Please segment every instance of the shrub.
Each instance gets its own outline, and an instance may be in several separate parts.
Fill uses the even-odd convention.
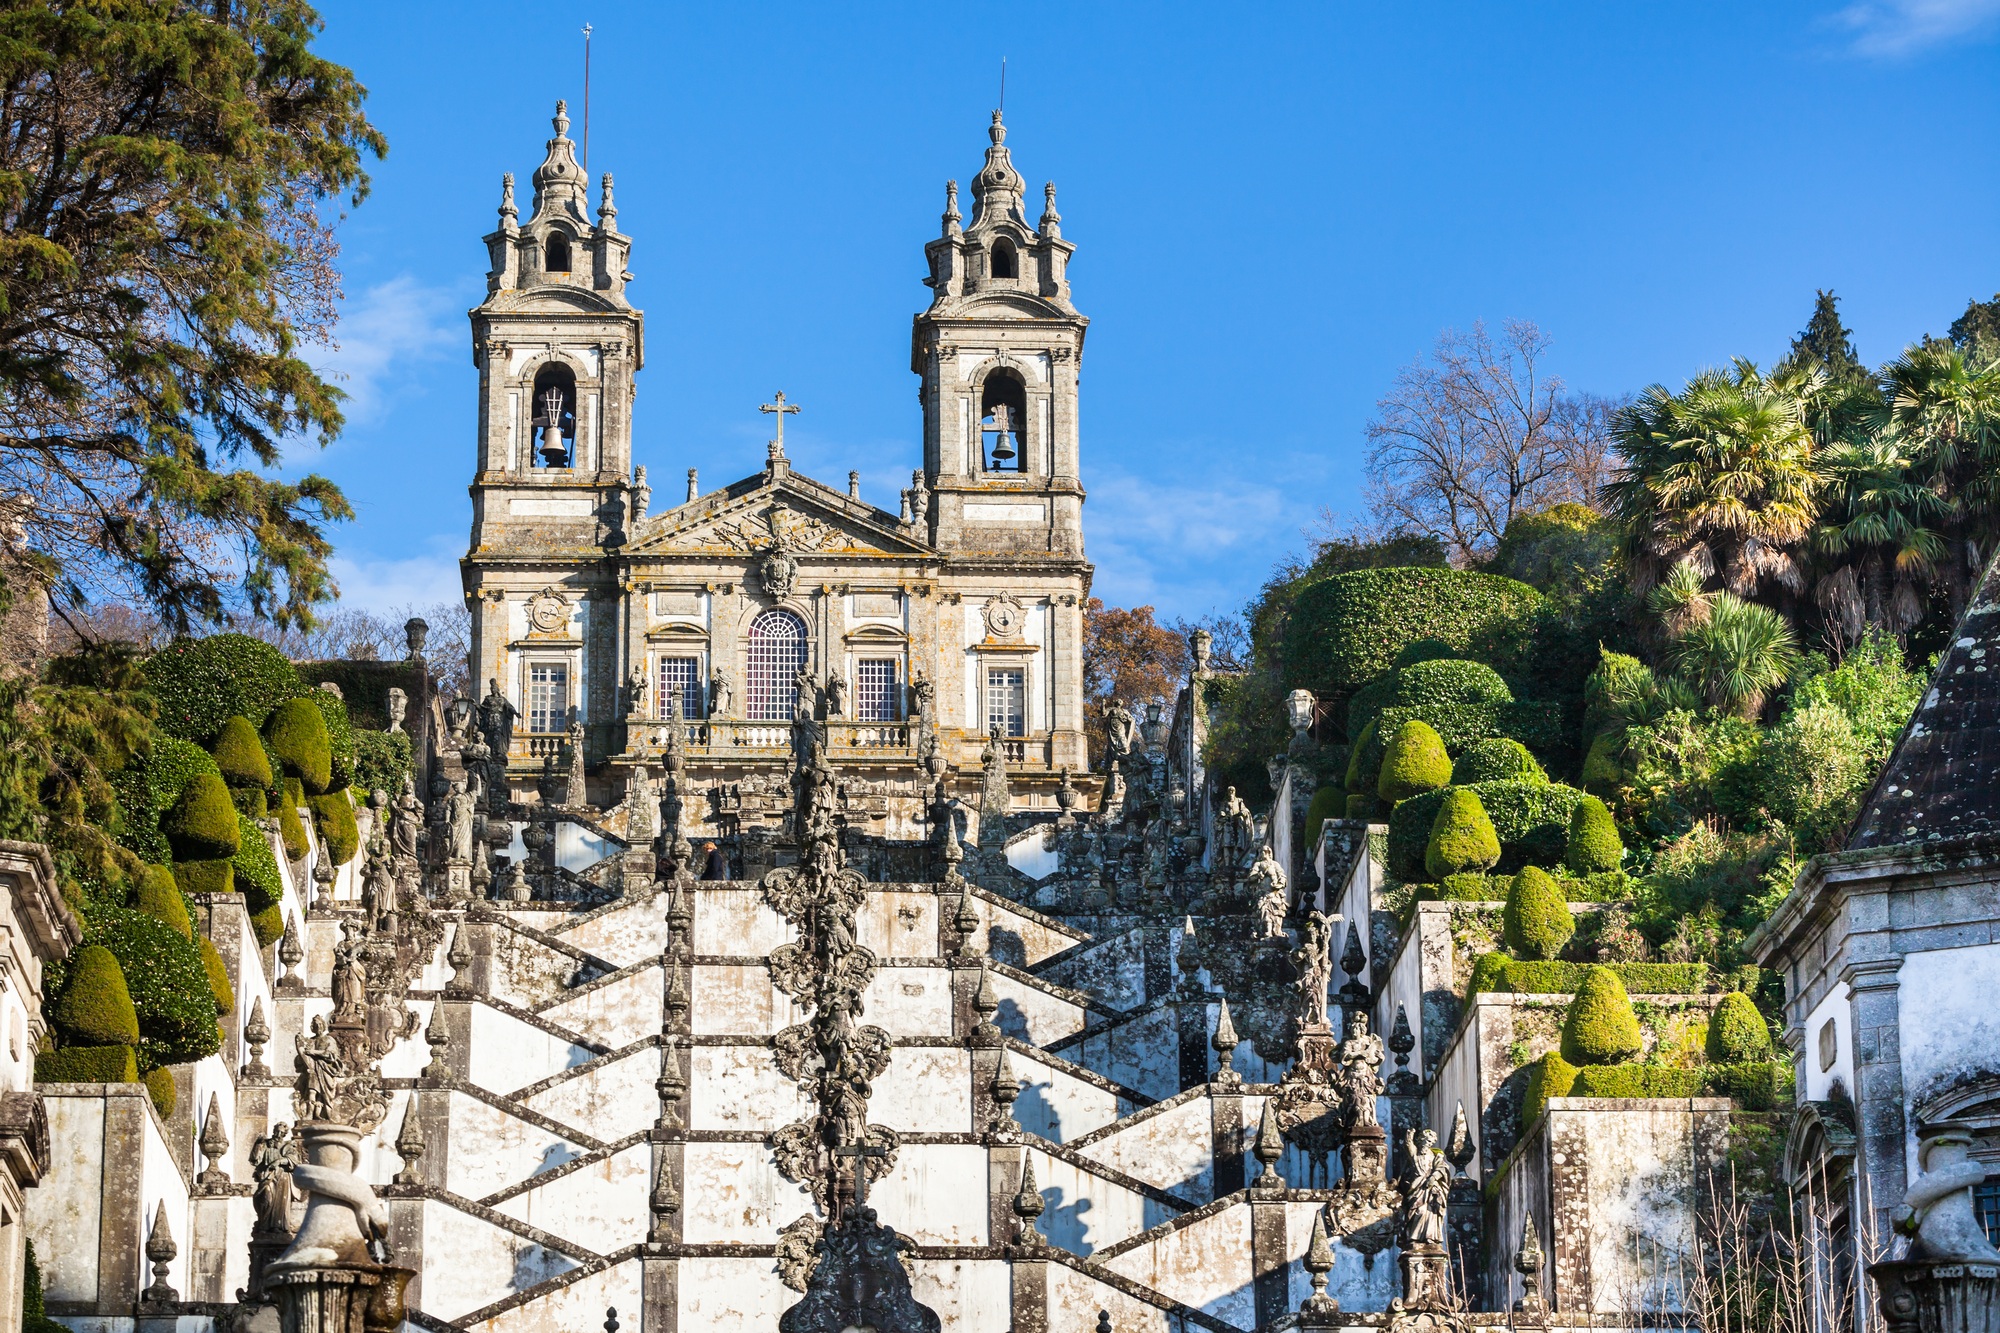
[[[295,862],[306,856],[310,846],[304,826],[295,807],[288,799],[280,803],[279,814],[281,840],[288,859]]]
[[[233,1012],[236,1004],[232,983],[225,963],[212,941],[207,936],[201,936],[196,941],[207,976],[217,1016],[225,1016]]]
[[[1346,735],[1351,739],[1358,739],[1376,720],[1382,710],[1396,703],[1396,676],[1392,673],[1381,677],[1358,690],[1348,702],[1346,721]]]
[[[1527,1084],[1524,1089],[1520,1119],[1523,1135],[1542,1117],[1548,1098],[1569,1096],[1580,1071],[1556,1052],[1548,1052],[1530,1067]]]
[[[133,895],[133,906],[168,925],[184,937],[192,938],[193,928],[188,906],[174,872],[160,866],[147,865],[142,870]]]
[[[305,696],[320,712],[327,732],[330,776],[324,788],[328,792],[343,790],[351,785],[354,779],[356,751],[354,735],[343,700],[330,690],[313,690]]]
[[[1377,741],[1377,724],[1371,721],[1362,729],[1351,748],[1344,784],[1349,793],[1374,795],[1377,786],[1380,758],[1380,747]]]
[[[260,948],[266,948],[277,942],[284,935],[285,923],[281,904],[274,902],[267,907],[252,914],[251,923]]]
[[[1316,789],[1307,807],[1303,829],[1304,839],[1308,849],[1317,843],[1324,820],[1343,818],[1346,805],[1346,794],[1341,788],[1328,784]]]
[[[1576,924],[1563,893],[1555,880],[1539,868],[1529,866],[1516,873],[1509,889],[1503,914],[1503,939],[1518,957],[1536,960],[1555,960],[1576,931]]]
[[[1431,827],[1425,853],[1425,866],[1434,880],[1470,870],[1484,870],[1497,863],[1500,855],[1499,840],[1477,794],[1470,788],[1450,788],[1446,793]]]
[[[1466,789],[1475,793],[1493,824],[1510,868],[1525,864],[1555,865],[1561,860],[1567,841],[1569,823],[1581,792],[1562,784],[1511,781],[1477,783]],[[1436,791],[1417,795],[1397,805],[1391,815],[1388,860],[1392,874],[1406,881],[1425,876],[1424,855],[1430,829],[1446,793]]]
[[[67,975],[50,1011],[51,1021],[67,1045],[94,1047],[135,1045],[141,1037],[138,1016],[121,963],[113,952],[96,943],[82,945],[67,961]]]
[[[251,722],[240,714],[226,720],[215,742],[213,754],[225,782],[231,787],[264,789],[271,786],[274,776],[263,744]]]
[[[239,813],[254,821],[266,818],[269,813],[268,790],[261,788],[230,788],[231,798]]]
[[[1345,695],[1392,669],[1399,652],[1421,639],[1441,640],[1457,652],[1504,669],[1524,659],[1543,606],[1541,595],[1525,585],[1497,576],[1451,569],[1407,567],[1357,570],[1331,576],[1304,588],[1295,596],[1286,626],[1283,658],[1296,682],[1323,696]]]
[[[239,815],[219,774],[211,770],[195,774],[187,783],[174,803],[160,816],[159,827],[177,860],[211,860],[232,858],[239,849]]]
[[[1395,654],[1394,666],[1399,669],[1420,663],[1450,658],[1456,655],[1450,644],[1439,638],[1421,638],[1408,643]]]
[[[1643,1035],[1626,991],[1616,972],[1605,966],[1592,966],[1586,970],[1571,1002],[1561,1033],[1561,1052],[1564,1059],[1579,1066],[1613,1064],[1638,1054],[1643,1048]]]
[[[1519,781],[1538,784],[1548,783],[1547,774],[1524,744],[1512,738],[1496,737],[1476,742],[1458,756],[1453,765],[1453,781],[1460,784],[1472,784],[1490,781]]]
[[[1728,1096],[1740,1103],[1747,1111],[1789,1110],[1795,1103],[1795,1071],[1790,1062],[1765,1060],[1726,1065],[1712,1065],[1700,1071],[1707,1075],[1705,1090],[1710,1095]]]
[[[1586,793],[1575,803],[1570,821],[1563,863],[1575,874],[1585,875],[1615,871],[1622,865],[1624,850],[1614,819],[1602,800]]]
[[[1384,749],[1377,789],[1383,800],[1394,802],[1448,785],[1451,780],[1452,766],[1442,741],[1435,730],[1419,720],[1403,724],[1394,731]]]
[[[1580,783],[1585,790],[1601,798],[1614,796],[1625,780],[1625,772],[1619,759],[1624,739],[1622,732],[1599,735],[1591,743],[1580,770]]]
[[[1515,697],[1500,674],[1484,663],[1466,660],[1434,659],[1414,663],[1398,670],[1395,675],[1397,704],[1409,707],[1450,706],[1511,703]]]
[[[1494,877],[1483,873],[1467,872],[1446,876],[1442,881],[1417,885],[1415,895],[1416,901],[1451,901],[1482,902],[1503,901],[1505,896],[1504,887],[1497,885]]]
[[[137,1062],[132,1046],[121,1045],[71,1046],[36,1054],[34,1065],[34,1078],[37,1083],[133,1083],[139,1081]]]
[[[263,831],[245,820],[240,827],[240,849],[234,861],[233,888],[245,897],[247,909],[253,916],[281,899],[284,887],[282,874]]]
[[[239,715],[258,725],[280,701],[303,693],[303,686],[290,662],[273,646],[249,635],[225,634],[201,639],[177,639],[144,663],[145,678],[159,705],[158,724],[169,735],[205,746],[215,739],[229,718]]]
[[[235,891],[233,862],[226,860],[208,860],[204,861],[180,861],[175,863],[172,874],[181,891],[190,897],[202,894],[227,894]]]
[[[326,792],[332,779],[332,753],[325,718],[319,705],[309,698],[287,699],[273,709],[265,725],[265,733],[285,775],[297,779],[305,793],[317,795]]]
[[[1706,1089],[1709,1070],[1640,1064],[1612,1064],[1579,1069],[1568,1096],[1606,1098],[1688,1098],[1701,1096]]]
[[[177,1104],[177,1091],[171,1070],[164,1067],[156,1067],[146,1072],[142,1080],[159,1115],[163,1120],[171,1117]]]
[[[414,774],[412,743],[407,733],[357,730],[354,734],[355,750],[355,787],[365,795],[379,789],[394,797],[400,790],[405,778]]]
[[[1500,952],[1481,954],[1475,961],[1467,993],[1574,994],[1580,991],[1586,973],[1600,966],[1613,973],[1629,992],[1647,995],[1701,995],[1707,988],[1710,972],[1705,964],[1626,963],[1593,965],[1561,961],[1515,960]]]
[[[173,859],[173,851],[159,824],[197,775],[208,773],[221,780],[213,758],[199,746],[167,735],[154,735],[147,755],[113,775],[111,782],[124,818],[119,840],[144,861],[163,864]]]
[[[1352,793],[1346,797],[1345,818],[1361,820],[1372,819],[1376,810],[1377,800],[1373,795],[1365,793]]]
[[[138,912],[105,908],[92,916],[87,933],[115,956],[126,979],[137,1017],[141,1063],[158,1066],[198,1060],[220,1049],[220,1036],[215,1019],[214,998],[200,954],[193,943],[152,918]]]
[[[1712,1014],[1708,1025],[1705,1048],[1708,1059],[1715,1064],[1732,1064],[1769,1059],[1772,1049],[1768,1025],[1749,995],[1733,991],[1724,995]]]
[[[1579,503],[1565,501],[1538,512],[1518,512],[1510,518],[1487,568],[1542,589],[1573,583],[1604,570],[1616,559],[1623,532],[1618,520]]]
[[[335,864],[345,864],[353,860],[359,849],[359,830],[353,806],[346,790],[308,797],[308,806],[314,816],[319,837]]]

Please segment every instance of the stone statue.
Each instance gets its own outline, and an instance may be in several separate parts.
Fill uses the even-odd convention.
[[[1264,939],[1284,939],[1286,935],[1285,920],[1288,908],[1288,898],[1281,881],[1278,887],[1272,888],[1256,898],[1256,902]]]
[[[1337,1078],[1343,1101],[1342,1117],[1349,1129],[1379,1126],[1376,1098],[1384,1091],[1379,1071],[1385,1057],[1381,1038],[1373,1033],[1366,1010],[1356,1009],[1350,1012],[1346,1035],[1337,1048]]]
[[[255,1231],[263,1236],[283,1235],[288,1237],[293,1231],[292,1213],[294,1194],[291,1172],[300,1163],[299,1146],[292,1136],[290,1124],[281,1122],[255,1140],[250,1155],[254,1186]]]
[[[836,673],[830,675],[826,687],[827,713],[829,718],[847,716],[847,710],[849,686],[844,677]]]
[[[1266,937],[1283,936],[1283,923],[1289,904],[1288,893],[1288,878],[1268,845],[1261,845],[1246,878],[1246,891],[1256,906],[1264,925]]]
[[[1292,959],[1298,974],[1296,985],[1301,1004],[1301,1027],[1325,1031],[1328,1026],[1328,989],[1334,966],[1331,927],[1327,917],[1319,911],[1312,911],[1306,916],[1299,946],[1293,951]]]
[[[925,473],[921,468],[912,473],[912,485],[910,489],[911,508],[914,521],[921,524],[927,522],[930,505],[930,496]]]
[[[1435,1131],[1426,1128],[1405,1132],[1407,1165],[1400,1186],[1402,1201],[1398,1243],[1406,1250],[1421,1248],[1441,1249],[1445,1242],[1447,1212],[1451,1194],[1452,1168],[1439,1146]]]
[[[730,716],[732,700],[732,686],[729,674],[725,669],[718,667],[712,674],[710,685],[710,699],[709,716],[719,718]]]
[[[935,684],[924,674],[919,672],[911,680],[909,688],[913,711],[918,718],[930,719],[935,717]]]
[[[796,671],[794,679],[796,695],[794,720],[813,720],[818,717],[819,689],[808,668],[802,664]]]
[[[635,663],[621,687],[620,692],[625,718],[643,717],[645,697],[648,691],[648,681],[642,667]],[[666,716],[678,716],[673,711]]]
[[[449,857],[456,860],[470,861],[473,854],[473,821],[475,802],[464,780],[452,782],[446,802],[447,845]]]
[[[365,1023],[367,1012],[367,972],[360,956],[362,945],[357,925],[349,918],[341,922],[342,938],[335,948],[335,958],[331,979],[331,994],[334,1004],[333,1023]]]
[[[1136,729],[1135,718],[1122,702],[1114,699],[1106,713],[1106,758],[1113,769],[1121,767],[1132,751]]]
[[[1215,847],[1214,869],[1226,873],[1237,870],[1249,856],[1255,841],[1254,820],[1247,806],[1238,795],[1235,786],[1226,787],[1224,801],[1214,817]]]
[[[408,694],[399,687],[390,687],[387,692],[387,700],[388,732],[397,733],[403,730],[402,725],[407,713],[408,703]]]
[[[422,827],[424,813],[422,803],[416,798],[414,776],[406,776],[401,791],[393,805],[389,823],[390,847],[396,859],[414,861],[418,854],[418,837]]]
[[[2000,1264],[2000,1252],[1990,1243],[1976,1212],[1971,1189],[1987,1177],[1986,1166],[1970,1160],[1971,1135],[1961,1126],[1948,1121],[1926,1128],[1917,1152],[1922,1173],[1909,1187],[1894,1223],[1896,1231],[1913,1238],[1906,1259],[1938,1262]]]
[[[295,1089],[301,1118],[317,1121],[332,1121],[338,1119],[338,1101],[348,1072],[337,1043],[328,1031],[325,1016],[315,1015],[311,1018],[309,1034],[295,1038],[295,1068],[299,1075]]]

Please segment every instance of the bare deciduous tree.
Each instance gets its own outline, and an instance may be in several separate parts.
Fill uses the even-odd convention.
[[[1468,332],[1445,330],[1428,358],[1404,368],[1368,425],[1370,506],[1379,529],[1433,535],[1446,544],[1455,562],[1465,563],[1490,553],[1515,513],[1567,501],[1592,504],[1606,474],[1610,419],[1617,405],[1591,395],[1569,395],[1562,380],[1541,367],[1551,339],[1532,322],[1515,320],[1496,341],[1479,322]]]

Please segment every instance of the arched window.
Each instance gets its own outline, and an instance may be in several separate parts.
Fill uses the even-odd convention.
[[[1013,244],[1005,238],[995,238],[991,249],[990,272],[992,277],[1012,279],[1018,277],[1017,255]]]
[[[1026,457],[1023,436],[1026,418],[1025,385],[1018,375],[1005,369],[995,371],[986,378],[982,389],[981,430],[987,471],[1025,471]]]
[[[574,465],[577,394],[575,377],[569,366],[553,361],[539,370],[535,378],[532,394],[535,467],[569,467]]]
[[[754,721],[786,721],[792,719],[798,700],[797,674],[807,661],[806,629],[801,619],[789,611],[772,609],[757,616],[749,632],[748,675],[745,702],[745,718]]]
[[[564,233],[558,231],[550,234],[545,244],[544,271],[552,273],[568,273],[571,268],[571,249],[569,239]]]

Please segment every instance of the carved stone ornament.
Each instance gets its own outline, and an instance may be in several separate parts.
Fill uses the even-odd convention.
[[[759,579],[767,594],[775,600],[782,600],[790,597],[795,589],[798,576],[798,562],[787,552],[781,549],[774,549],[765,554],[758,564]]]
[[[568,627],[570,619],[570,607],[568,601],[552,588],[545,588],[530,599],[527,605],[527,613],[530,629],[536,633],[553,634]]]
[[[936,1312],[916,1300],[902,1254],[912,1245],[891,1228],[876,1221],[874,1210],[860,1207],[846,1223],[828,1227],[820,1241],[818,1262],[812,1271],[804,1298],[780,1316],[779,1333],[842,1333],[849,1329],[866,1328],[881,1333],[939,1333],[942,1324]]]
[[[997,639],[1015,639],[1020,636],[1026,617],[1024,606],[1012,593],[1003,593],[987,600],[984,610],[984,617],[990,637]]]
[[[672,544],[677,547],[723,546],[745,554],[774,549],[807,552],[823,550],[840,542],[843,536],[840,530],[820,520],[776,504],[756,513],[717,520],[712,527],[698,527],[673,539]]]

